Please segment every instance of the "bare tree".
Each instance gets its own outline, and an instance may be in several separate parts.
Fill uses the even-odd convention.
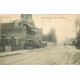
[[[48,34],[44,35],[43,36],[43,41],[46,41],[56,43],[57,41],[56,32],[54,28],[51,28],[51,29]]]

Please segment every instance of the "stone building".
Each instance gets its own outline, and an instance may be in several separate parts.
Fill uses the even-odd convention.
[[[33,47],[33,44],[36,44],[41,45],[42,41],[42,30],[37,28],[37,26],[36,28],[32,19],[28,19],[29,20],[12,21],[14,22],[6,23],[1,23],[0,26],[0,51],[9,51],[13,50],[11,51],[15,50],[24,49],[24,48]]]
[[[22,38],[22,30],[21,26],[17,25],[13,22],[11,23],[1,23],[0,32],[1,32],[0,39],[1,37],[0,42],[0,48],[1,50],[0,51],[15,50],[20,47],[20,41]],[[16,46],[16,47],[15,48],[15,46]]]
[[[22,32],[26,42],[25,41],[26,44],[25,43],[26,47],[30,47],[34,44],[36,44],[41,45],[42,41],[42,30],[24,21],[22,21],[21,24],[23,28],[22,27]],[[29,44],[31,44],[31,46],[26,46]],[[25,34],[25,35],[24,36],[24,34]]]
[[[32,18],[32,15],[30,14],[21,14],[21,20],[23,23],[23,24],[26,28],[26,34],[27,32],[26,37],[26,44],[32,43],[30,44],[36,44],[41,45],[42,41],[42,30],[36,27],[35,26],[34,22]]]

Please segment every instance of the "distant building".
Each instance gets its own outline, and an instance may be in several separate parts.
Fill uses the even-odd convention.
[[[25,20],[21,20],[19,21],[15,21],[8,23],[1,23],[0,26],[0,51],[12,51],[10,50],[14,51],[12,50],[24,49],[25,47],[25,49],[29,47],[33,47],[33,44],[37,44],[41,45],[42,41],[42,30],[37,28],[37,27],[34,26],[34,23],[32,19],[30,23],[29,22]]]

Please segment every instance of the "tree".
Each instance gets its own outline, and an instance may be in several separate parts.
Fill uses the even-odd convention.
[[[47,37],[49,36],[43,34],[43,41],[47,41]]]
[[[56,33],[54,32],[56,32],[54,28],[53,27],[47,35],[43,35],[43,41],[53,42],[53,43],[57,42]]]
[[[48,41],[51,42],[57,42],[57,40],[55,30],[53,27],[48,34]]]
[[[21,14],[21,20],[25,21],[30,24],[30,25],[35,26],[34,22],[32,18],[32,14]]]
[[[21,14],[21,18],[22,20],[25,19],[32,19],[32,14]]]

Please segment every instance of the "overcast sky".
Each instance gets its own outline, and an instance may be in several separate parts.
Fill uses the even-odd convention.
[[[65,40],[72,38],[76,37],[75,36],[76,29],[75,28],[75,21],[80,15],[49,15],[51,14],[47,15],[40,15],[42,14],[38,15],[40,14],[35,14],[34,16],[33,14],[33,19],[34,21],[36,26],[40,28],[42,28],[42,21],[43,23],[43,33],[46,34],[50,31],[51,28],[54,28],[56,30],[56,34],[59,42]],[[44,19],[41,17],[49,17],[51,18]]]
[[[46,34],[50,31],[51,28],[54,28],[56,30],[56,34],[59,42],[64,40],[67,39],[75,37],[75,24],[74,24],[76,19],[79,17],[80,17],[80,15],[54,15],[56,14],[52,15],[54,14],[48,14],[50,15],[46,14],[42,15],[43,14],[33,14],[32,16],[35,23],[35,26],[42,29],[42,22],[43,24],[43,33]],[[11,15],[13,14],[2,15],[4,14],[0,15],[0,21],[2,21],[7,22],[11,20],[15,20],[20,18],[20,14],[15,14]],[[44,19],[41,17],[46,17],[44,18],[48,17],[50,18]]]

